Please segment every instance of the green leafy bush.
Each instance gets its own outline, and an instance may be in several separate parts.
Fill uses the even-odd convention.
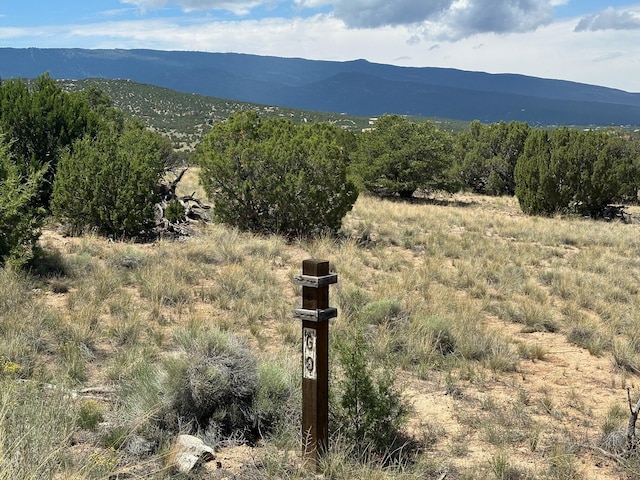
[[[468,129],[456,136],[454,151],[454,173],[463,188],[477,193],[493,195],[500,195],[504,194],[513,195],[515,191],[514,170],[518,159],[523,151],[526,140],[531,129],[526,123],[518,122],[501,122],[494,124],[486,125],[476,120],[471,123]]]
[[[337,339],[336,346],[337,359],[342,371],[342,375],[336,385],[336,392],[332,407],[332,428],[338,432],[354,446],[354,451],[363,458],[370,454],[391,455],[403,438],[401,430],[410,411],[400,392],[394,385],[394,374],[392,365],[373,363],[370,347],[361,329],[355,328]]]
[[[148,233],[155,223],[154,205],[160,200],[158,188],[164,169],[164,162],[167,155],[167,139],[146,129],[140,123],[129,123],[122,134],[105,130],[95,138],[85,137],[75,143],[73,151],[65,154],[59,162],[52,203],[52,210],[55,216],[68,225],[72,233],[77,234],[86,229],[93,229],[104,235],[119,237],[134,237]]]
[[[0,136],[0,266],[9,263],[19,267],[32,259],[37,241],[40,235],[43,211],[32,203],[37,196],[44,173],[43,168],[26,176],[21,175],[19,169],[12,161],[8,146]]]
[[[288,236],[312,236],[326,231],[335,232],[341,227],[342,218],[351,208],[357,197],[355,187],[346,177],[348,154],[343,132],[328,124],[294,125],[290,120],[278,119],[261,120],[255,112],[244,112],[231,116],[226,122],[216,124],[198,148],[198,161],[201,167],[201,183],[214,204],[213,211],[218,220],[241,229],[259,232],[279,233]]]
[[[71,147],[76,140],[86,135],[93,136],[107,123],[118,124],[123,122],[123,113],[111,108],[111,100],[104,94],[96,89],[86,93],[82,92],[71,93],[64,91],[55,80],[45,73],[30,83],[20,79],[11,79],[0,82],[0,129],[6,133],[11,141],[11,151],[21,177],[28,177],[31,172],[45,169],[44,176],[45,181],[39,186],[38,195],[32,200],[35,205],[48,208],[51,199],[53,182],[57,171],[57,165],[62,153]]]
[[[451,191],[456,189],[449,172],[451,161],[452,139],[450,135],[440,130],[430,122],[416,123],[398,115],[384,115],[377,121],[373,130],[362,134],[359,138],[359,142],[350,171],[360,188],[379,196],[398,196],[409,199],[419,189],[432,191],[437,190]]]
[[[185,208],[179,201],[175,200],[171,200],[168,204],[165,210],[164,216],[169,222],[176,223],[185,220]]]
[[[549,132],[541,130],[532,131],[525,144],[523,155],[519,159],[515,170],[516,192],[521,208],[525,213],[533,215],[551,215],[557,213],[572,213],[591,216],[595,218],[601,216],[608,205],[615,201],[634,198],[637,193],[640,181],[637,168],[638,143],[624,138],[612,133],[595,131],[580,131],[563,128]]]

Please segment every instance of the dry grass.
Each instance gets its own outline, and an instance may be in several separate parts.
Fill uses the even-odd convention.
[[[77,437],[42,458],[56,458],[55,474],[96,479],[114,472],[147,473],[142,478],[169,478],[162,463],[162,445],[158,445],[153,456],[135,456],[129,449],[109,450],[105,442],[146,434],[166,442],[167,438],[140,428],[141,419],[153,414],[158,393],[156,365],[168,365],[184,353],[185,335],[202,336],[206,330],[226,332],[247,340],[265,372],[297,369],[300,328],[291,314],[300,301],[300,289],[290,281],[306,257],[329,259],[340,280],[331,290],[331,302],[341,313],[332,324],[332,335],[341,335],[355,320],[365,325],[375,356],[396,364],[398,381],[415,408],[408,432],[421,442],[423,452],[408,465],[383,472],[371,465],[355,465],[349,460],[348,449],[338,438],[323,467],[330,478],[438,478],[447,471],[447,479],[484,478],[621,478],[629,473],[587,447],[619,427],[614,405],[625,407],[627,385],[635,387],[640,369],[640,255],[638,226],[570,218],[528,218],[520,213],[515,199],[466,195],[404,203],[361,197],[345,220],[342,237],[288,244],[279,237],[262,237],[211,224],[184,242],[159,241],[153,244],[110,243],[97,237],[63,238],[48,229],[42,239],[48,267],[35,277],[0,271],[0,355],[3,381],[47,382],[71,389],[100,385],[128,392],[119,402],[106,399],[98,404],[105,420],[90,433],[76,424],[82,400],[70,401],[69,420],[52,424],[62,438]],[[244,458],[249,478],[306,478],[297,458],[297,419],[252,454],[262,459]],[[195,172],[187,172],[183,193],[197,191]],[[3,408],[19,405],[8,389]],[[31,465],[34,479],[46,463]],[[2,448],[12,448],[10,435]]]

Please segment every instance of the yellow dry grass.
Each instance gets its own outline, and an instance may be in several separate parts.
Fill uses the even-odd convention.
[[[640,393],[637,382],[640,371],[640,256],[639,226],[571,218],[533,218],[522,215],[515,199],[457,195],[405,203],[362,196],[345,219],[342,236],[288,244],[279,237],[261,237],[216,225],[205,226],[184,242],[161,241],[151,244],[112,243],[96,237],[63,238],[52,229],[45,231],[40,243],[63,266],[64,273],[47,277],[35,291],[26,292],[30,302],[50,311],[42,325],[57,324],[52,333],[32,334],[52,347],[10,360],[30,363],[31,377],[44,379],[73,378],[76,388],[95,385],[117,386],[141,356],[166,356],[176,349],[175,331],[195,325],[232,331],[248,339],[258,357],[285,356],[292,365],[298,362],[299,327],[291,314],[299,302],[300,290],[290,281],[306,257],[328,259],[340,282],[331,289],[331,301],[341,312],[330,328],[336,335],[358,316],[368,321],[375,356],[393,358],[399,383],[414,408],[408,429],[425,447],[411,471],[377,475],[369,470],[350,474],[367,478],[556,478],[615,479],[640,473],[624,469],[599,451],[605,422],[613,406],[626,408],[627,386],[636,401]],[[22,344],[4,339],[0,353],[9,359]],[[189,171],[181,192],[198,191],[196,173]],[[261,475],[282,478],[282,470],[266,468]],[[7,314],[0,314],[4,326],[17,320]],[[273,451],[268,448],[252,456],[268,455],[273,463]],[[300,472],[289,469],[289,478],[303,478]],[[54,336],[64,332],[66,344]]]

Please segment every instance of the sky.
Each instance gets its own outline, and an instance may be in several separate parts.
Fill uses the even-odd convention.
[[[372,62],[415,67],[444,67],[493,73],[513,73],[599,85],[640,93],[640,1],[604,0],[101,0],[0,0],[0,47],[157,49],[241,53],[338,61],[365,59]]]

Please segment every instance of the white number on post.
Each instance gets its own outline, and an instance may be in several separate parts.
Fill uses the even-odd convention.
[[[303,328],[303,378],[313,380],[317,380],[317,376],[316,361],[317,363],[316,348],[317,333],[316,329],[310,328]]]

